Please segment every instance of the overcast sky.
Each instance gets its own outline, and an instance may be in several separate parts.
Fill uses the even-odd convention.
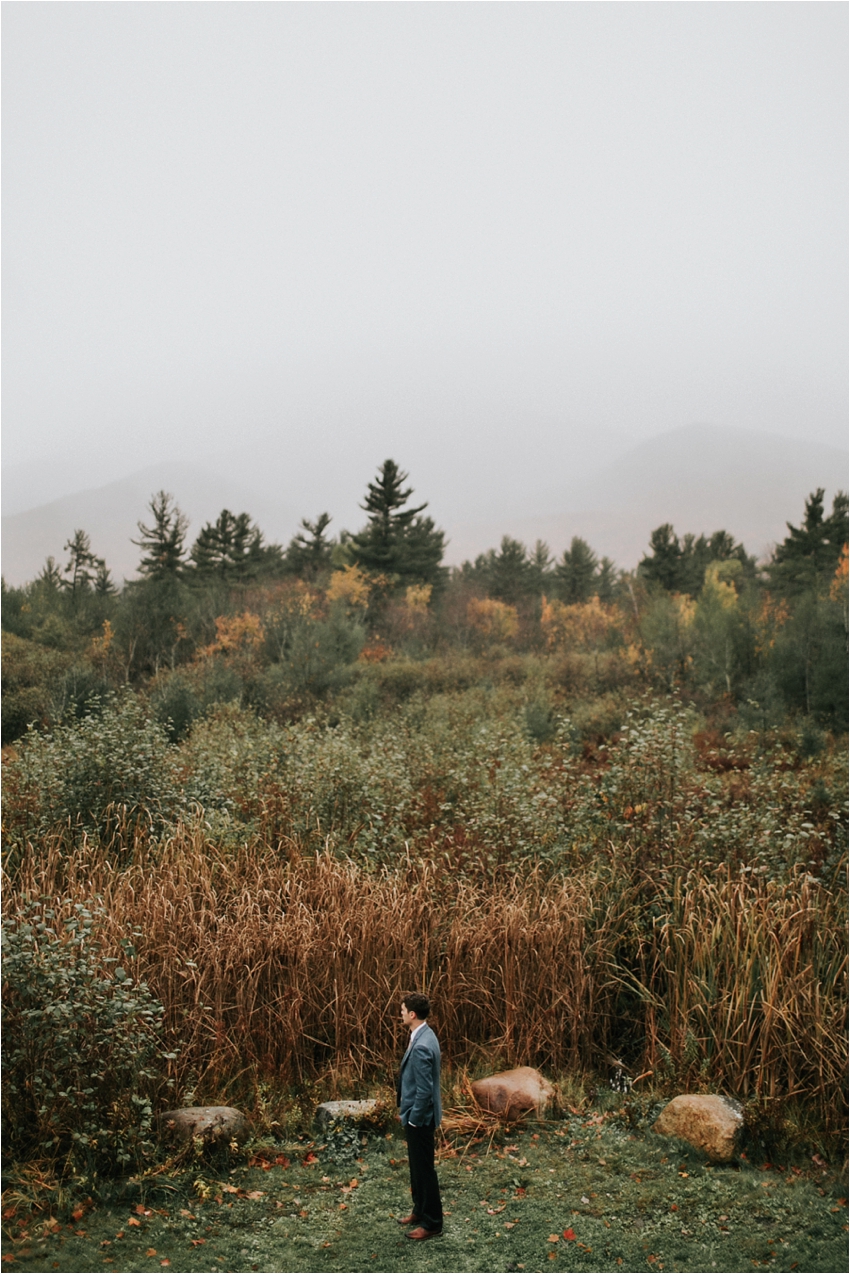
[[[600,458],[623,443],[696,422],[764,430],[845,446],[847,418],[847,6],[840,3],[289,4],[267,3],[6,3],[3,16],[4,464],[54,458],[105,481],[152,462],[255,448],[270,434],[304,464],[351,467],[357,492],[387,454],[409,468],[484,464],[508,482],[531,452],[546,476],[569,455]]]

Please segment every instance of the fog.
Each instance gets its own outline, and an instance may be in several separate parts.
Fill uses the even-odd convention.
[[[233,466],[307,515],[329,506],[352,525],[366,482],[388,454],[400,461],[439,518],[530,508],[637,441],[697,422],[845,447],[847,412],[847,6],[836,4],[43,4],[4,6],[3,73],[4,318],[3,384],[4,468],[11,486],[36,471],[44,500],[168,459]]]

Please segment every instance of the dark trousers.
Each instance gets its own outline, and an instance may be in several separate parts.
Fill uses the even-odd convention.
[[[438,1180],[434,1164],[435,1144],[435,1128],[433,1123],[420,1127],[406,1126],[405,1133],[407,1144],[412,1198],[413,1202],[412,1212],[419,1224],[428,1230],[440,1231],[443,1227],[443,1213]]]

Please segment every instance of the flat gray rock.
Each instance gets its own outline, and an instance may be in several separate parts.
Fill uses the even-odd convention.
[[[377,1099],[349,1100],[331,1101],[323,1103],[316,1109],[316,1120],[321,1124],[326,1125],[333,1122],[347,1120],[355,1123],[374,1114],[378,1106]]]
[[[163,1112],[159,1117],[159,1126],[162,1135],[185,1141],[200,1136],[206,1141],[236,1141],[241,1144],[249,1138],[249,1126],[246,1116],[239,1109],[223,1106],[201,1106],[184,1108]]]

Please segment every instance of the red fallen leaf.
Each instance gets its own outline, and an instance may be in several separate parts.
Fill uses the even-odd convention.
[[[207,1240],[204,1238],[191,1239],[191,1245],[194,1247],[205,1244]]]
[[[85,1213],[85,1209],[81,1207],[77,1207],[72,1211],[71,1216],[72,1220],[77,1221],[81,1220]]]
[[[670,1210],[671,1212],[675,1212],[678,1211],[678,1205],[674,1204],[672,1204]]]
[[[142,1204],[137,1204],[134,1209],[135,1214],[139,1216],[150,1216],[152,1213],[150,1209],[146,1209]]]
[[[16,1207],[12,1206],[3,1210],[2,1215],[3,1219],[7,1220],[13,1218],[16,1214]]]
[[[4,1253],[1,1259],[5,1262],[13,1262],[17,1259],[13,1253]]]
[[[314,1164],[318,1162],[318,1157],[311,1152],[310,1151],[302,1161],[305,1166],[309,1166]]]
[[[553,1260],[557,1259],[556,1258],[556,1252],[553,1250],[548,1253],[548,1259]]]
[[[563,1230],[563,1237],[568,1241],[575,1241],[577,1237],[573,1229],[570,1227]]]
[[[281,1154],[274,1159],[275,1165],[285,1169],[290,1167],[290,1160],[285,1155]]]

